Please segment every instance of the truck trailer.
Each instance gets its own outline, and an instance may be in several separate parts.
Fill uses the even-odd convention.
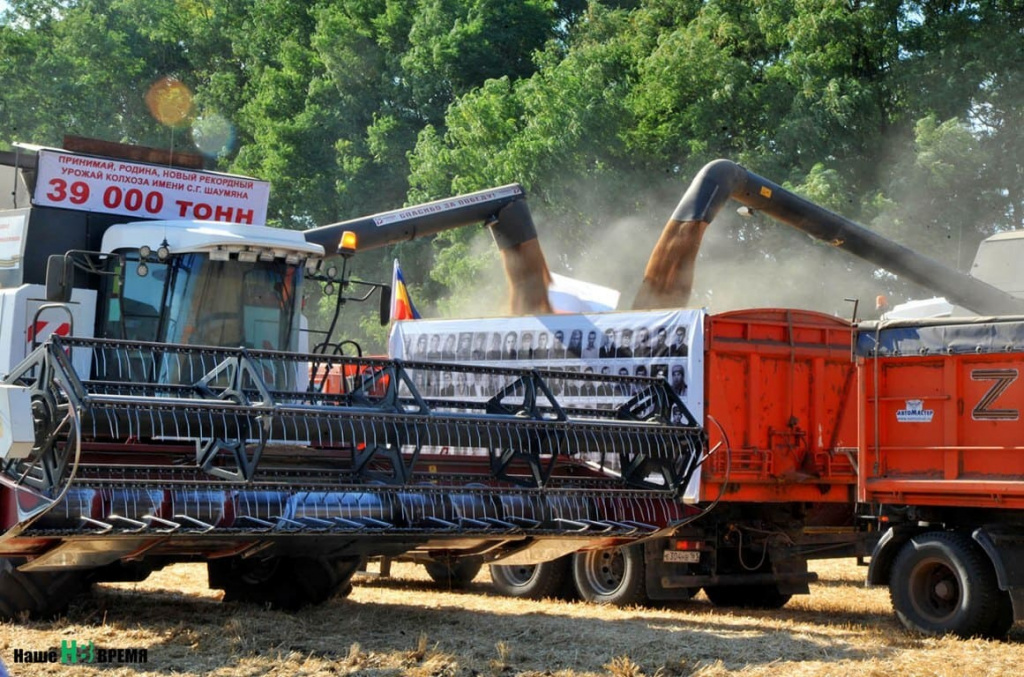
[[[880,534],[871,551],[867,584],[888,586],[896,615],[907,628],[926,633],[1000,637],[1024,614],[1019,548],[1024,537],[1021,519],[1022,468],[1016,463],[1020,390],[1017,375],[1023,356],[1018,335],[1024,303],[1012,272],[1016,267],[1013,247],[1020,237],[999,233],[983,243],[970,274],[962,273],[892,242],[727,160],[710,162],[693,181],[656,247],[640,295],[680,291],[658,276],[658,259],[690,229],[702,232],[730,197],[827,243],[854,254],[933,291],[977,317],[858,323],[853,332],[856,396],[846,401],[841,417],[856,407],[856,508]]]
[[[518,347],[513,355],[466,351],[466,364],[515,365],[567,372],[553,384],[565,402],[598,409],[612,406],[613,392],[584,380],[588,375],[639,374],[663,380],[707,428],[710,453],[681,496],[689,514],[670,534],[621,548],[593,549],[542,563],[498,563],[489,568],[495,587],[506,595],[534,598],[570,593],[589,601],[627,605],[648,601],[688,599],[702,588],[715,605],[778,608],[794,594],[806,594],[815,575],[807,570],[808,559],[868,555],[871,526],[855,516],[856,471],[856,398],[850,322],[814,312],[789,309],[758,309],[715,314],[694,310],[627,311],[573,315],[564,314],[446,320],[409,320],[396,323],[390,339],[390,355],[404,360],[435,343],[443,346],[448,336],[483,345],[508,338]],[[462,386],[462,399],[441,383],[435,385],[457,407],[474,398],[473,383]]]

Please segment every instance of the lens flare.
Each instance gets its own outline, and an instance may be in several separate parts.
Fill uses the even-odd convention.
[[[192,135],[193,141],[199,151],[208,156],[214,157],[230,153],[235,139],[235,131],[233,125],[225,118],[218,114],[208,114],[197,118],[194,122],[192,128]]]
[[[179,125],[190,117],[193,107],[193,99],[191,90],[182,82],[172,77],[163,77],[152,84],[145,97],[145,101],[152,116],[162,124],[173,127]]]

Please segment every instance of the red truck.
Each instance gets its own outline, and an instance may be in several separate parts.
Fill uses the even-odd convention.
[[[792,593],[808,592],[808,559],[850,556],[869,557],[868,584],[889,586],[897,617],[907,627],[921,632],[1002,637],[1024,612],[1024,511],[1024,468],[1017,439],[1024,387],[1018,380],[1024,361],[1024,301],[889,241],[730,162],[716,160],[698,175],[669,221],[650,262],[635,308],[669,308],[685,306],[693,280],[697,246],[707,226],[730,197],[938,292],[959,305],[991,316],[984,318],[851,323],[822,314],[792,309],[760,309],[708,315],[688,325],[693,338],[686,378],[701,394],[685,401],[708,430],[710,453],[685,494],[692,512],[669,533],[628,547],[586,550],[546,562],[498,560],[491,570],[496,587],[507,594],[534,597],[571,592],[593,601],[627,604],[650,599],[686,598],[702,588],[714,605],[772,608],[784,605]],[[521,337],[574,323],[562,316],[400,323],[395,335],[418,333],[503,330]],[[627,325],[672,329],[665,310],[583,316],[592,327]],[[558,366],[582,371],[602,363],[578,355]],[[626,367],[642,365],[649,374],[658,361],[629,359]],[[401,354],[406,345],[392,337],[392,353]]]

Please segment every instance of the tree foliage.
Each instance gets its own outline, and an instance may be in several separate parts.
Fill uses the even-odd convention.
[[[1024,227],[1024,164],[1020,159],[1024,109],[1024,4],[1019,0],[523,0],[145,0],[13,0],[0,23],[0,144],[21,141],[57,145],[65,134],[203,151],[219,169],[256,175],[272,182],[272,224],[303,228],[517,180],[527,188],[553,270],[583,275],[621,263],[625,296],[665,218],[692,175],[708,160],[724,156],[931,256],[965,268],[979,239],[994,231]],[[386,278],[391,256],[399,253],[419,306],[429,313],[462,311],[475,296],[500,294],[500,282],[481,286],[497,255],[469,229],[361,257],[355,271],[367,279]],[[710,235],[701,270],[725,256],[740,271],[781,279],[780,269],[805,243],[765,220],[725,219]],[[826,253],[823,266],[860,293],[881,285],[910,294],[835,253]],[[156,118],[146,96],[155,83],[183,84],[190,97],[178,119]],[[714,307],[775,301],[752,294],[725,304],[726,276],[697,273]],[[788,280],[780,286],[818,285]]]

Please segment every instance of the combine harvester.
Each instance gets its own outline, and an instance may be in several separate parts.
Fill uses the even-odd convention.
[[[624,604],[691,597],[701,587],[714,605],[772,608],[784,605],[792,594],[808,592],[808,559],[870,555],[868,583],[889,586],[896,615],[906,627],[926,633],[1002,637],[1024,610],[1024,468],[1018,436],[1024,392],[1019,376],[1024,362],[1024,301],[982,281],[1015,281],[1014,235],[996,235],[983,245],[971,277],[939,264],[793,194],[729,161],[712,162],[697,176],[666,226],[652,255],[632,312],[397,323],[391,342],[391,353],[407,356],[422,336],[502,333],[530,343],[529,352],[479,363],[494,365],[527,364],[570,371],[662,373],[674,384],[677,366],[686,376],[685,403],[707,427],[713,452],[684,495],[700,512],[670,533],[627,547],[585,551],[540,564],[495,564],[490,571],[498,591],[527,598],[572,593],[592,601]],[[990,316],[981,318],[851,323],[818,313],[789,309],[760,309],[711,315],[685,310],[693,283],[697,251],[706,228],[730,198],[942,294],[958,305]],[[569,379],[558,386],[573,399],[601,408],[604,396]],[[583,342],[537,353],[538,342],[571,337],[577,331]],[[687,351],[666,350],[662,336],[673,337],[678,327],[686,329]]]
[[[544,263],[521,188],[514,185],[386,214],[300,233],[264,227],[268,185],[252,179],[172,166],[176,158],[133,155],[141,150],[76,142],[78,150],[22,147],[0,157],[0,181],[4,186],[0,215],[0,619],[52,615],[92,581],[138,580],[171,561],[207,561],[211,587],[225,590],[225,598],[294,609],[348,590],[350,577],[365,558],[411,552],[446,566],[452,551],[490,560],[540,561],[569,551],[620,544],[661,532],[684,517],[680,496],[705,453],[705,434],[665,382],[648,378],[594,378],[621,393],[612,409],[565,407],[548,383],[559,374],[512,367],[445,366],[345,356],[346,340],[328,336],[307,353],[300,315],[304,284],[319,283],[343,305],[354,284],[344,267],[358,240],[361,250],[472,223],[487,223],[507,260]],[[421,390],[417,382],[449,371],[498,383],[467,412]],[[545,310],[544,280],[520,279],[512,271],[513,300],[524,313]],[[341,272],[323,260],[336,247],[342,256]],[[323,388],[332,374],[341,375],[334,393]],[[684,412],[681,422],[671,423],[672,410]],[[439,447],[468,453],[437,455]]]

